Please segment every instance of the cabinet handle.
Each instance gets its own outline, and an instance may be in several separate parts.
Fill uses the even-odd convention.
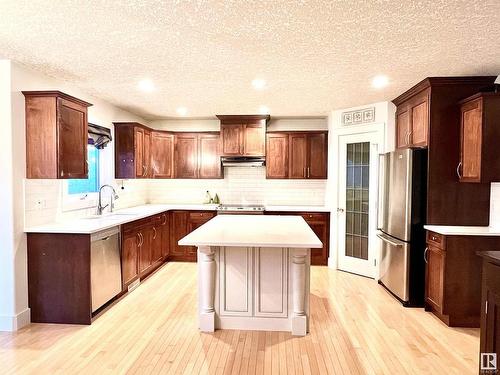
[[[140,237],[140,233],[137,233],[136,236],[136,241],[137,247],[140,247],[141,240]]]
[[[460,171],[462,164],[461,160],[457,166],[456,171],[459,179],[462,179],[462,175],[461,175]]]
[[[153,227],[154,235],[153,236],[153,240],[155,240],[157,236],[157,231],[155,227]]]
[[[162,227],[164,225],[166,225],[167,221],[167,219],[166,214],[161,215],[163,216],[164,220],[162,223]]]
[[[144,238],[141,231],[140,233],[139,231],[140,240],[140,244],[137,246],[141,247],[142,247],[142,246],[144,242]]]
[[[307,167],[307,178],[310,178],[310,167]]]
[[[428,263],[428,256],[427,258],[428,251],[428,247],[426,247],[424,251],[424,259],[425,263]]]
[[[143,172],[142,177],[144,177],[146,173],[146,167],[147,166],[143,165]]]

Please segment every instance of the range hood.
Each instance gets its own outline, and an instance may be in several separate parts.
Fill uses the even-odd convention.
[[[259,167],[265,166],[265,157],[251,157],[237,156],[232,157],[221,157],[222,167]]]

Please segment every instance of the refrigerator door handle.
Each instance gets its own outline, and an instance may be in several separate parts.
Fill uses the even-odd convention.
[[[388,238],[384,235],[380,233],[376,233],[377,237],[393,246],[398,247],[403,247],[403,243],[399,243]]]

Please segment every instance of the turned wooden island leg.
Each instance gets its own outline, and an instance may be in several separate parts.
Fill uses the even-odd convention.
[[[306,269],[307,265],[306,258],[308,253],[307,249],[293,249],[292,252],[291,277],[292,285],[292,302],[293,306],[292,325],[292,335],[303,336],[307,335],[307,319],[305,303],[306,295],[306,275],[307,271]]]
[[[200,246],[198,249],[199,277],[199,294],[200,292],[199,301],[200,305],[199,314],[199,326],[201,331],[206,332],[214,332],[215,328],[215,311],[214,307],[215,295],[215,279],[216,273],[215,250],[208,246]]]

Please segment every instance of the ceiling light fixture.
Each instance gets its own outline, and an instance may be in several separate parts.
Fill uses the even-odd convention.
[[[267,106],[261,105],[259,108],[259,113],[262,114],[269,114],[270,112],[269,108]]]
[[[252,81],[252,86],[257,90],[261,90],[265,88],[266,86],[266,81],[263,79],[257,78],[253,80]]]
[[[138,84],[138,88],[142,91],[146,92],[150,92],[154,91],[155,87],[153,82],[149,79],[141,79]]]
[[[176,110],[177,114],[180,116],[186,116],[188,111],[186,107],[178,107]]]
[[[372,81],[372,85],[373,87],[378,89],[383,88],[387,86],[389,82],[388,77],[384,75],[378,75],[374,77]]]

